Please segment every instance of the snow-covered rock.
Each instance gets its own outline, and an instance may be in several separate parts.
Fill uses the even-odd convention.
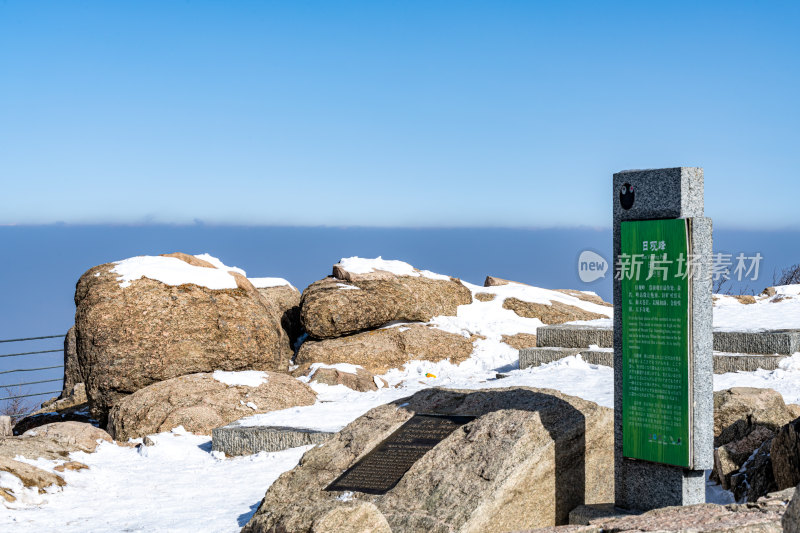
[[[280,309],[265,300],[246,278],[241,270],[227,267],[213,257],[172,254],[172,256],[145,256],[95,267],[86,272],[78,282],[75,295],[77,352],[93,414],[102,422],[115,401],[150,384],[186,374],[218,370],[242,370],[246,369],[286,371],[292,353],[288,337],[282,327]]]
[[[329,277],[314,283],[304,290],[301,305],[302,323],[310,336],[317,339],[333,338],[382,326],[393,321],[427,321],[438,315],[455,315],[459,305],[469,304],[472,300],[471,292],[458,279],[414,269],[408,263],[385,261],[379,258],[375,260],[365,260],[351,258],[343,261],[333,269],[336,277]],[[352,287],[361,290],[343,290],[343,287]],[[351,272],[346,268],[356,268],[356,273]],[[402,263],[402,269],[393,263]]]

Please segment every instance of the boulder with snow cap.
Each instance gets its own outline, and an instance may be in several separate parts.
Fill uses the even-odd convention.
[[[471,291],[457,279],[414,268],[408,263],[379,259],[369,260],[357,258],[348,258],[335,265],[334,276],[315,282],[304,290],[301,305],[301,317],[305,329],[311,337],[318,339],[333,338],[382,326],[393,321],[427,321],[438,315],[455,316],[458,306],[472,303]]]
[[[86,390],[94,416],[103,422],[115,401],[153,383],[187,374],[217,370],[264,370],[287,371],[292,353],[287,335],[281,326],[281,312],[276,306],[265,300],[240,269],[228,268],[218,260],[207,255],[170,254],[172,256],[142,256],[94,267],[81,276],[76,288],[75,301],[77,307],[75,325],[78,358],[85,377]]]
[[[422,360],[432,362],[447,360],[454,364],[458,364],[468,359],[472,353],[477,336],[466,336],[449,332],[422,324],[410,324],[379,329],[342,337],[317,341],[308,340],[300,346],[295,361],[299,365],[310,365],[314,363],[324,363],[329,365],[347,363],[360,366],[374,374],[381,375],[394,368],[402,368],[405,363],[414,360]]]
[[[200,373],[178,377],[155,383],[141,389],[117,402],[109,415],[108,431],[119,441],[171,430],[181,425],[189,432],[209,435],[213,429],[250,415],[315,403],[316,395],[308,386],[287,374],[255,371],[235,372],[218,371],[213,373]]]

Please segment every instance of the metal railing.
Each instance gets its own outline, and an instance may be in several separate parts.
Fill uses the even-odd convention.
[[[20,382],[0,384],[0,389],[4,389],[8,391],[22,387],[47,383],[63,382],[63,378],[51,379],[39,379],[38,381],[34,375]],[[58,365],[42,366],[30,368],[16,368],[0,371],[0,376],[17,373],[32,373],[61,368],[63,368],[63,363]],[[0,402],[5,402],[25,398],[44,396],[62,392],[59,390],[34,393],[18,394],[11,392],[7,392],[8,396],[0,397]],[[63,348],[43,350],[24,351],[13,353],[0,353],[0,360],[7,358],[27,356],[60,352],[63,352]],[[65,338],[64,334],[60,335],[53,335],[24,338],[0,340],[0,344],[7,343],[18,343],[50,339]]]

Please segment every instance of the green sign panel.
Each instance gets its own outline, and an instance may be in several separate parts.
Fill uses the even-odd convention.
[[[623,453],[625,457],[690,468],[693,464],[689,400],[692,386],[690,369],[691,359],[691,282],[693,259],[690,254],[689,229],[690,219],[670,219],[621,222],[621,246],[617,275],[620,279],[622,301]]]

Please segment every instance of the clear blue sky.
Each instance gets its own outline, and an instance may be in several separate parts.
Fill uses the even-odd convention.
[[[787,2],[637,2],[310,2],[181,1],[163,2],[35,2],[0,0],[0,224],[81,223],[174,223],[403,226],[606,226],[610,224],[610,178],[616,170],[685,165],[706,169],[706,211],[719,225],[756,228],[799,227],[800,4]]]

